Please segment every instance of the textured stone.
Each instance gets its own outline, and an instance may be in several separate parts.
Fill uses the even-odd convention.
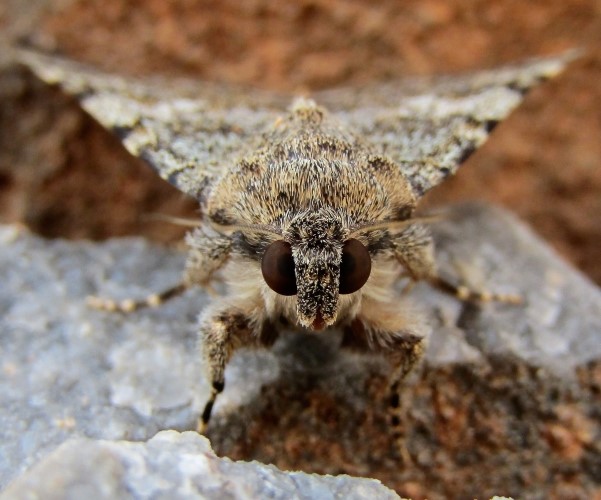
[[[376,477],[408,497],[489,496],[495,493],[540,498],[550,494],[585,496],[601,486],[599,391],[601,384],[601,291],[560,259],[516,219],[497,209],[467,206],[451,210],[435,230],[442,273],[477,288],[523,294],[526,300],[522,307],[503,304],[465,305],[420,283],[398,304],[426,317],[434,329],[424,367],[403,390],[402,428],[413,463],[403,463],[396,454],[386,416],[386,365],[377,357],[351,353],[338,349],[339,335],[286,334],[270,351],[240,351],[228,366],[226,390],[217,404],[208,434],[218,454],[273,463],[282,469]],[[87,309],[83,298],[92,293],[115,298],[140,297],[178,282],[184,254],[135,239],[112,240],[102,244],[42,240],[13,225],[0,229],[0,370],[0,483],[5,486],[20,475],[10,491],[14,494],[25,484],[49,495],[71,485],[87,492],[102,487],[116,495],[127,484],[128,455],[165,453],[176,472],[185,466],[186,447],[211,454],[203,440],[189,435],[166,434],[145,444],[112,443],[105,441],[147,441],[161,429],[191,430],[208,392],[196,348],[195,320],[208,299],[202,290],[193,290],[159,307],[125,316]],[[331,493],[350,486],[345,477],[326,482],[300,474],[293,477],[301,495],[314,488],[330,488]],[[261,464],[238,464],[242,475],[260,473]],[[192,485],[174,472],[172,491]],[[83,438],[53,454],[47,455],[69,438]],[[160,484],[161,469],[148,465],[153,480]],[[290,480],[269,469],[287,488]],[[135,498],[148,497],[142,488],[134,490]],[[37,461],[40,468],[22,473]]]
[[[212,450],[208,440],[194,432],[162,431],[145,443],[97,441],[87,439],[69,440],[28,473],[13,483],[2,495],[3,499],[39,498],[58,499],[71,498],[75,499],[88,498],[100,499],[155,498],[185,499],[196,498],[221,500],[225,498],[238,499],[256,498],[321,500],[348,499],[399,499],[398,495],[383,486],[376,480],[353,478],[342,475],[336,477],[294,472],[283,472],[272,466],[255,463],[235,462],[217,457]],[[49,484],[54,485],[50,492],[47,488]]]

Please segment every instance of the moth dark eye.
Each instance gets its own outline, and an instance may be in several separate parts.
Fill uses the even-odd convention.
[[[297,293],[295,269],[291,245],[284,241],[278,240],[271,244],[264,253],[261,266],[263,276],[266,283],[272,290],[281,295],[287,296],[291,296]]]
[[[368,250],[361,242],[356,239],[351,239],[346,241],[343,247],[340,275],[340,279],[339,290],[340,294],[350,294],[360,289],[366,282],[370,275],[371,269],[371,259]]]

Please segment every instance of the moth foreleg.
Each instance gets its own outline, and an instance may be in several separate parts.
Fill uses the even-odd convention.
[[[253,328],[251,321],[239,308],[228,308],[217,312],[209,312],[201,319],[200,328],[200,338],[202,355],[207,376],[211,386],[211,393],[198,422],[197,429],[199,433],[204,433],[209,422],[215,401],[225,386],[225,368],[233,353],[239,347],[253,345],[265,345],[275,340],[274,334],[268,335],[267,331],[272,325],[268,322],[258,329]]]
[[[186,241],[190,249],[187,258],[184,276],[184,281],[190,285],[197,285],[206,286],[212,277],[214,273],[222,267],[230,256],[232,240],[226,236],[214,234],[210,234],[206,227],[199,227],[187,234]]]
[[[433,240],[428,228],[421,224],[415,224],[410,226],[401,233],[392,236],[392,248],[394,257],[402,264],[408,274],[414,281],[431,279],[437,276],[434,247]]]

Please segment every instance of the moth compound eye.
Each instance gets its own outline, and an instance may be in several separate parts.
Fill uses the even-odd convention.
[[[263,256],[261,266],[263,276],[266,283],[272,290],[281,295],[288,296],[296,295],[297,291],[295,269],[291,245],[285,241],[277,240],[268,247]]]
[[[366,282],[370,275],[371,269],[371,259],[368,250],[361,242],[356,239],[351,239],[346,241],[343,247],[340,275],[340,279],[339,290],[340,294],[350,294],[360,289]]]

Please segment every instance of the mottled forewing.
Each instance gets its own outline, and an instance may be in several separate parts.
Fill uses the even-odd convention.
[[[200,199],[203,191],[255,143],[262,133],[286,108],[290,100],[271,93],[263,93],[255,90],[186,80],[145,79],[141,80],[106,74],[76,63],[23,50],[17,58],[29,67],[43,80],[51,84],[57,84],[78,99],[84,109],[105,127],[118,135],[129,152],[144,159],[165,179],[187,194]]]
[[[379,153],[384,154],[397,163],[420,196],[455,172],[471,153],[481,146],[497,123],[506,117],[520,102],[527,91],[541,82],[558,74],[577,54],[570,53],[559,57],[535,60],[522,64],[457,77],[417,78],[359,89],[340,89],[318,93],[315,97],[355,131],[371,143]]]

